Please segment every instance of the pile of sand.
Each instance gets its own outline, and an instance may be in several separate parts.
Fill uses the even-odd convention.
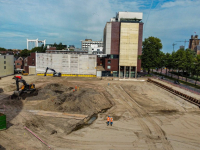
[[[25,121],[24,124],[29,128],[35,131],[41,132],[43,131],[41,131],[44,127],[45,129],[49,135],[52,134],[58,134],[62,133],[66,134],[70,133],[74,130],[78,128],[77,127],[85,125],[86,122],[94,115],[102,111],[112,107],[112,103],[104,96],[104,94],[90,88],[83,88],[76,91],[74,91],[74,88],[61,84],[57,84],[53,83],[55,84],[48,84],[42,88],[37,90],[37,95],[29,97],[25,97],[27,101],[37,101],[37,99],[39,103],[30,107],[33,107],[28,109],[36,110],[40,110],[56,112],[64,112],[72,114],[83,114],[88,116],[87,119],[82,120],[70,119],[58,118],[52,117],[38,116]]]
[[[44,100],[33,108],[37,109],[49,111],[54,111],[63,112],[74,113],[92,115],[92,114],[97,113],[103,109],[106,109],[111,107],[112,106],[111,102],[106,99],[103,94],[98,92],[93,89],[87,88],[81,89],[76,91],[71,87],[66,86],[62,84],[48,84],[43,88],[39,90],[38,89],[38,94],[36,96],[28,97],[27,98],[28,102],[30,100]]]

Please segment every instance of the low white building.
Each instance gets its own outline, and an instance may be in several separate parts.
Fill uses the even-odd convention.
[[[88,49],[88,54],[103,54],[103,47],[99,47],[97,44],[93,44],[89,46]]]
[[[81,41],[82,49],[84,51],[86,51],[88,48],[89,47],[94,44],[98,45],[98,47],[103,47],[103,41],[92,41],[92,39],[86,39]]]
[[[77,75],[96,75],[97,60],[97,56],[96,55],[80,54],[60,54],[42,53],[37,53],[36,56],[36,72],[37,74],[41,74],[45,73],[47,67],[50,68],[54,69],[56,72],[60,72],[64,75],[72,74]],[[49,70],[48,73],[52,74],[52,71]]]
[[[9,75],[13,75],[14,73],[14,55],[0,55],[0,77],[6,76]]]

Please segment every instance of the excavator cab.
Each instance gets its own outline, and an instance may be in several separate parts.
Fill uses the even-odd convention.
[[[25,76],[30,75],[24,70],[22,70],[21,74]]]

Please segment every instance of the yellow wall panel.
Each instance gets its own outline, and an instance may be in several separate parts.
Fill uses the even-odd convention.
[[[139,23],[121,23],[121,28],[120,33],[121,31],[120,38],[120,54],[119,65],[122,66],[137,66],[138,49],[138,45],[139,27]]]

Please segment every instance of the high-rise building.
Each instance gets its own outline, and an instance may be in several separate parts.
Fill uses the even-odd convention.
[[[99,46],[97,47],[103,47],[103,41],[92,41],[92,39],[85,39],[85,41],[81,41],[82,49],[83,51],[87,51],[88,50],[88,46],[89,48],[90,46],[95,44]]]
[[[129,78],[137,76],[137,72],[141,72],[141,60],[138,59],[138,55],[142,55],[142,43],[143,27],[142,16],[143,18],[143,13],[139,12],[118,12],[115,17],[110,19],[110,22],[107,22],[104,29],[104,53],[108,56],[105,60],[104,65],[105,71],[110,71],[113,75],[114,76],[124,77],[129,77]]]

